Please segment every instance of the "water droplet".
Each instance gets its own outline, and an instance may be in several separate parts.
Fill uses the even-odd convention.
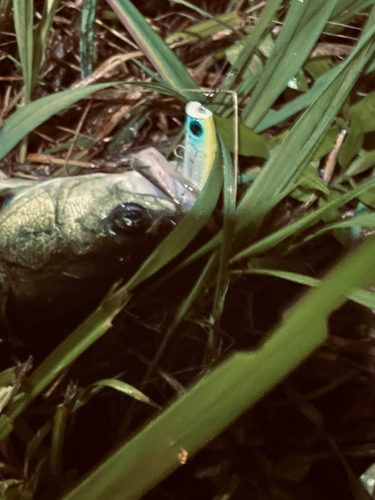
[[[293,78],[289,80],[288,84],[289,88],[296,89],[298,89],[298,85],[297,80],[296,78]]]

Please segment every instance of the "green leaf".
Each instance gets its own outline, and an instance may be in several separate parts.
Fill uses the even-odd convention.
[[[320,177],[318,171],[319,166],[319,162],[315,161],[310,163],[309,163],[298,180],[299,184],[298,186],[291,194],[292,197],[302,202],[306,202],[318,191],[324,194],[328,194],[329,190]]]
[[[371,132],[375,130],[375,92],[373,92],[368,95],[355,104],[350,108],[350,116],[357,119],[361,121],[363,133]]]
[[[368,151],[361,149],[357,157],[340,177],[339,180],[344,179],[348,179],[354,176],[364,172],[375,165],[375,151]]]
[[[318,80],[318,79],[325,74],[335,66],[331,58],[327,56],[323,57],[317,57],[309,60],[304,64],[303,69],[307,72],[312,76],[314,80]]]
[[[308,84],[306,78],[302,69],[300,69],[296,75],[290,79],[289,80],[287,86],[292,89],[295,90],[302,92],[307,92],[309,89]]]
[[[239,124],[238,129],[238,154],[246,156],[254,156],[268,159],[269,156],[268,149],[269,138],[265,135],[260,136],[244,125]],[[226,145],[231,152],[234,152],[234,142],[233,131],[234,123],[232,118],[224,118],[215,116],[215,124],[223,137]]]

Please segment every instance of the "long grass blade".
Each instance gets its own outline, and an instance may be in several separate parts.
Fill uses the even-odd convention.
[[[237,190],[237,185],[236,170],[233,166],[229,152],[224,142],[223,138],[219,134],[219,140],[223,157],[224,176],[223,189],[223,202],[224,206],[223,213],[223,223],[222,242],[219,251],[219,261],[217,279],[212,313],[213,333],[212,338],[208,341],[209,362],[214,360],[220,350],[220,342],[221,338],[219,326],[229,285],[229,261],[231,252],[235,226],[235,217]]]
[[[142,51],[157,71],[170,86],[175,89],[198,88],[197,84],[188,71],[162,39],[152,28],[129,0],[107,0],[109,4],[119,17],[121,21],[136,41]],[[189,100],[197,99],[197,95],[186,92],[185,95]]]
[[[24,103],[27,104],[30,100],[32,85],[33,55],[33,15],[34,13],[33,0],[14,0],[13,4],[14,8],[14,21],[20,60],[21,64],[24,82]]]
[[[33,89],[37,80],[40,68],[43,61],[49,38],[51,28],[56,11],[60,3],[60,0],[46,0],[44,4],[40,22],[34,36],[34,55],[32,77],[32,89]]]
[[[161,243],[144,263],[127,284],[127,288],[131,291],[175,258],[182,250],[186,248],[207,222],[215,208],[221,191],[223,180],[223,173],[221,165],[220,151],[218,151],[215,160],[214,165],[204,187],[195,202],[193,206],[178,225]]]
[[[255,275],[272,276],[310,287],[316,287],[321,284],[321,280],[313,277],[297,273],[275,269],[257,268],[256,269],[250,268],[248,270],[240,271],[234,271],[233,274],[238,275],[251,274]],[[348,294],[347,298],[359,304],[372,309],[375,307],[375,295],[373,292],[366,290],[355,290]]]
[[[241,259],[254,257],[267,251],[284,241],[290,237],[294,237],[309,229],[345,204],[371,189],[375,188],[375,178],[362,184],[333,200],[309,214],[252,244],[238,252],[231,260],[232,263],[240,261]]]
[[[185,102],[185,98],[177,92],[159,84],[133,81],[129,84],[126,81],[122,82],[114,82],[94,85],[89,87],[73,89],[49,95],[36,101],[32,102],[16,111],[6,122],[5,126],[0,131],[0,160],[19,143],[19,141],[38,126],[55,114],[63,109],[88,96],[97,91],[102,90],[114,85],[139,85],[151,90],[171,95]]]
[[[76,329],[72,334],[68,336],[36,370],[32,373],[27,382],[27,387],[23,388],[21,393],[8,415],[3,414],[0,418],[0,439],[4,439],[13,429],[13,422],[50,383],[65,369],[74,361],[90,346],[106,333],[111,326],[111,322],[115,315],[123,308],[129,297],[123,287],[110,292],[91,316],[80,325]]]
[[[82,12],[80,41],[81,73],[82,80],[91,74],[93,69],[93,63],[95,54],[94,45],[94,26],[97,0],[84,0]]]
[[[171,472],[179,467],[200,449],[279,382],[326,339],[326,324],[329,314],[345,302],[344,294],[350,294],[354,288],[369,286],[375,279],[375,268],[372,263],[375,250],[375,239],[371,239],[343,262],[325,279],[319,287],[311,291],[285,315],[283,324],[275,331],[261,349],[256,352],[235,354],[212,373],[203,378],[185,395],[181,397],[130,441],[124,445],[72,491],[65,496],[63,500],[76,500],[86,498],[93,500],[134,500],[139,498]]]
[[[338,0],[312,0],[301,2],[297,0],[293,0],[288,14],[273,51],[255,88],[252,93],[249,101],[242,113],[242,122],[251,128],[255,127],[267,112],[275,100],[286,87],[290,79],[294,77],[300,69],[311,51],[324,26],[328,20]]]
[[[235,62],[228,72],[222,89],[225,90],[230,89],[238,77],[240,77],[254,53],[255,50],[262,38],[273,25],[276,13],[282,2],[282,0],[271,0],[267,1],[263,12],[254,29],[250,33],[246,39],[243,47]],[[217,110],[217,114],[227,117],[231,112],[231,108],[222,107]]]

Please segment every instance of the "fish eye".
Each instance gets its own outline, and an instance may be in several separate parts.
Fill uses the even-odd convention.
[[[190,130],[194,136],[198,137],[202,136],[203,132],[203,129],[201,125],[198,121],[192,121],[190,124]]]
[[[135,203],[124,203],[114,208],[107,218],[110,228],[116,234],[125,232],[137,232],[146,229],[150,224],[150,218],[147,209],[140,205]]]

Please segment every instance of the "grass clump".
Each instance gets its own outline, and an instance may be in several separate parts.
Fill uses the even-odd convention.
[[[359,476],[372,462],[374,423],[371,407],[373,374],[374,240],[370,236],[374,227],[373,62],[375,47],[375,13],[372,1],[324,0],[250,2],[213,2],[208,13],[188,2],[156,3],[140,12],[127,0],[77,4],[54,2],[42,6],[14,0],[14,29],[9,2],[1,2],[0,15],[7,28],[1,36],[4,45],[0,145],[2,168],[9,176],[50,177],[97,171],[112,172],[127,165],[130,153],[154,144],[167,157],[180,141],[184,105],[189,99],[200,100],[215,114],[220,146],[214,169],[193,209],[126,283],[118,283],[97,310],[34,369],[25,361],[2,373],[2,493],[4,498],[72,499],[195,498],[368,498]],[[233,107],[233,95],[238,96],[238,120]],[[233,131],[238,129],[238,145],[233,139]],[[87,472],[100,461],[104,462],[93,472]]]

